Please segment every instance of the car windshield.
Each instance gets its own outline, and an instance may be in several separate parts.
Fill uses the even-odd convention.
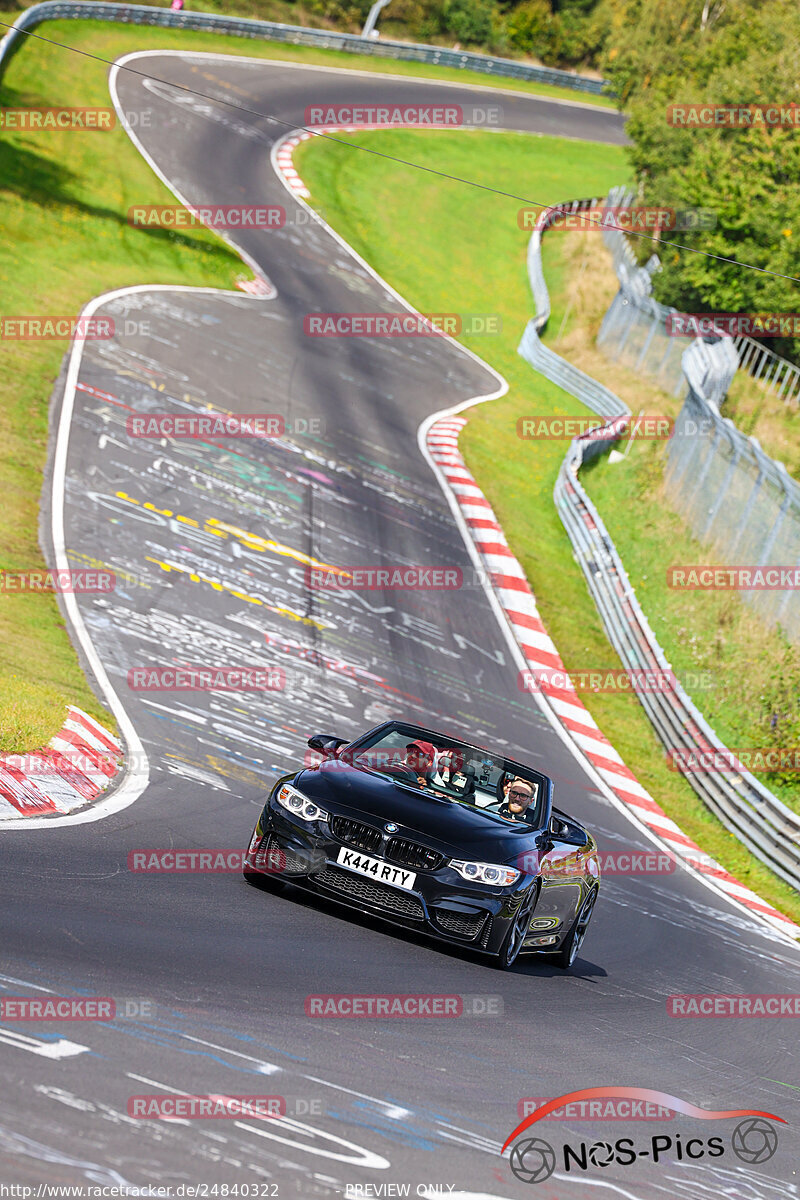
[[[347,751],[347,759],[353,766],[373,771],[433,797],[443,798],[481,810],[507,821],[537,826],[542,807],[544,777],[507,760],[501,755],[482,750],[459,741],[419,730],[413,726],[396,724],[358,741]]]

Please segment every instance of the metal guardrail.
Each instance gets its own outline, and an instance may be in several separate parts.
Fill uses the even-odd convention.
[[[571,444],[557,478],[553,497],[611,642],[627,669],[672,670],[643,612],[612,539],[580,481],[579,469],[623,434],[619,432],[603,441],[596,436],[576,438]],[[800,818],[749,772],[702,771],[683,774],[706,805],[751,852],[793,887],[800,888]],[[536,305],[536,316],[528,324],[518,352],[540,372],[599,414],[607,417],[631,416],[627,406],[616,395],[542,344],[538,335],[550,315],[549,297],[541,265],[541,231],[532,234],[528,255],[530,282]],[[679,683],[671,690],[636,693],[667,752],[727,752],[725,747]],[[697,396],[709,378],[709,364],[724,372],[731,365],[725,361],[726,350],[697,341],[684,352],[684,363],[689,377],[690,395]],[[573,210],[592,207],[597,201],[574,201]],[[714,365],[708,361],[716,355],[722,360]]]
[[[594,79],[555,68],[539,67],[504,58],[433,46],[379,39],[341,32],[287,25],[275,22],[138,5],[101,2],[97,0],[44,0],[23,12],[0,43],[0,75],[11,55],[25,37],[25,33],[45,21],[59,19],[99,20],[174,28],[210,31],[234,36],[254,38],[349,52],[373,57],[419,62],[474,71],[489,75],[560,86],[588,94],[610,94],[607,81]]]
[[[721,413],[730,383],[742,364],[753,364],[754,376],[768,379],[785,403],[794,395],[796,368],[749,338],[734,340],[725,335],[713,343],[695,342],[694,366],[687,372],[682,349],[686,339],[668,337],[665,326],[667,316],[676,311],[660,304],[651,297],[651,274],[660,263],[653,255],[645,268],[636,267],[633,251],[625,235],[615,230],[604,233],[621,287],[603,320],[597,342],[613,358],[620,359],[678,394],[685,394],[691,379],[697,378],[697,387],[690,388],[677,422],[664,475],[667,495],[694,535],[729,564],[746,563],[763,567],[800,564],[800,484],[789,475],[784,465],[768,456],[755,437],[748,437]],[[743,597],[772,628],[779,628],[789,641],[800,646],[800,597],[795,590],[744,591]],[[700,347],[726,357],[725,370],[712,370],[698,377]],[[627,205],[633,200],[632,194],[616,188],[609,197],[609,203]],[[738,356],[743,344],[745,348],[741,363]]]

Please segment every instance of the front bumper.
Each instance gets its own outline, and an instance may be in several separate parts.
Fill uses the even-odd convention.
[[[271,798],[257,825],[245,862],[245,875],[265,874],[301,886],[329,899],[455,945],[466,946],[478,952],[497,955],[519,907],[535,883],[526,875],[509,887],[490,888],[485,885],[471,885],[446,864],[437,870],[417,870],[413,891],[381,883],[336,862],[340,849],[348,844],[336,838],[327,822],[308,824],[290,816]],[[541,953],[545,947],[523,944],[522,953]],[[531,929],[531,938],[544,932]],[[381,854],[364,851],[377,858]],[[556,945],[546,946],[552,952]]]

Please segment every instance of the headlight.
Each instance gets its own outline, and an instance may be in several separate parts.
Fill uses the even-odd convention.
[[[479,882],[497,886],[508,886],[520,878],[521,872],[509,867],[487,863],[457,860],[451,860],[449,866],[459,873],[462,877],[471,882]]]
[[[278,803],[287,811],[305,821],[312,821],[327,820],[327,813],[289,784],[285,784],[279,790],[275,797]]]

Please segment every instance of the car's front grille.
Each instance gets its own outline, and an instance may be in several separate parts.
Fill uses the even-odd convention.
[[[489,919],[486,913],[470,914],[441,910],[436,913],[436,921],[442,929],[457,936],[471,939],[475,939]]]
[[[399,837],[393,837],[388,841],[385,856],[388,860],[419,870],[435,871],[445,863],[445,856],[421,844]]]
[[[389,911],[417,920],[424,920],[425,916],[423,906],[417,897],[402,891],[381,885],[362,878],[356,874],[333,867],[329,867],[311,878],[323,887],[340,893],[350,898],[371,906]]]
[[[339,816],[332,816],[331,821],[331,829],[337,840],[365,851],[371,852],[380,851],[382,840],[382,835],[380,830],[359,821]]]

